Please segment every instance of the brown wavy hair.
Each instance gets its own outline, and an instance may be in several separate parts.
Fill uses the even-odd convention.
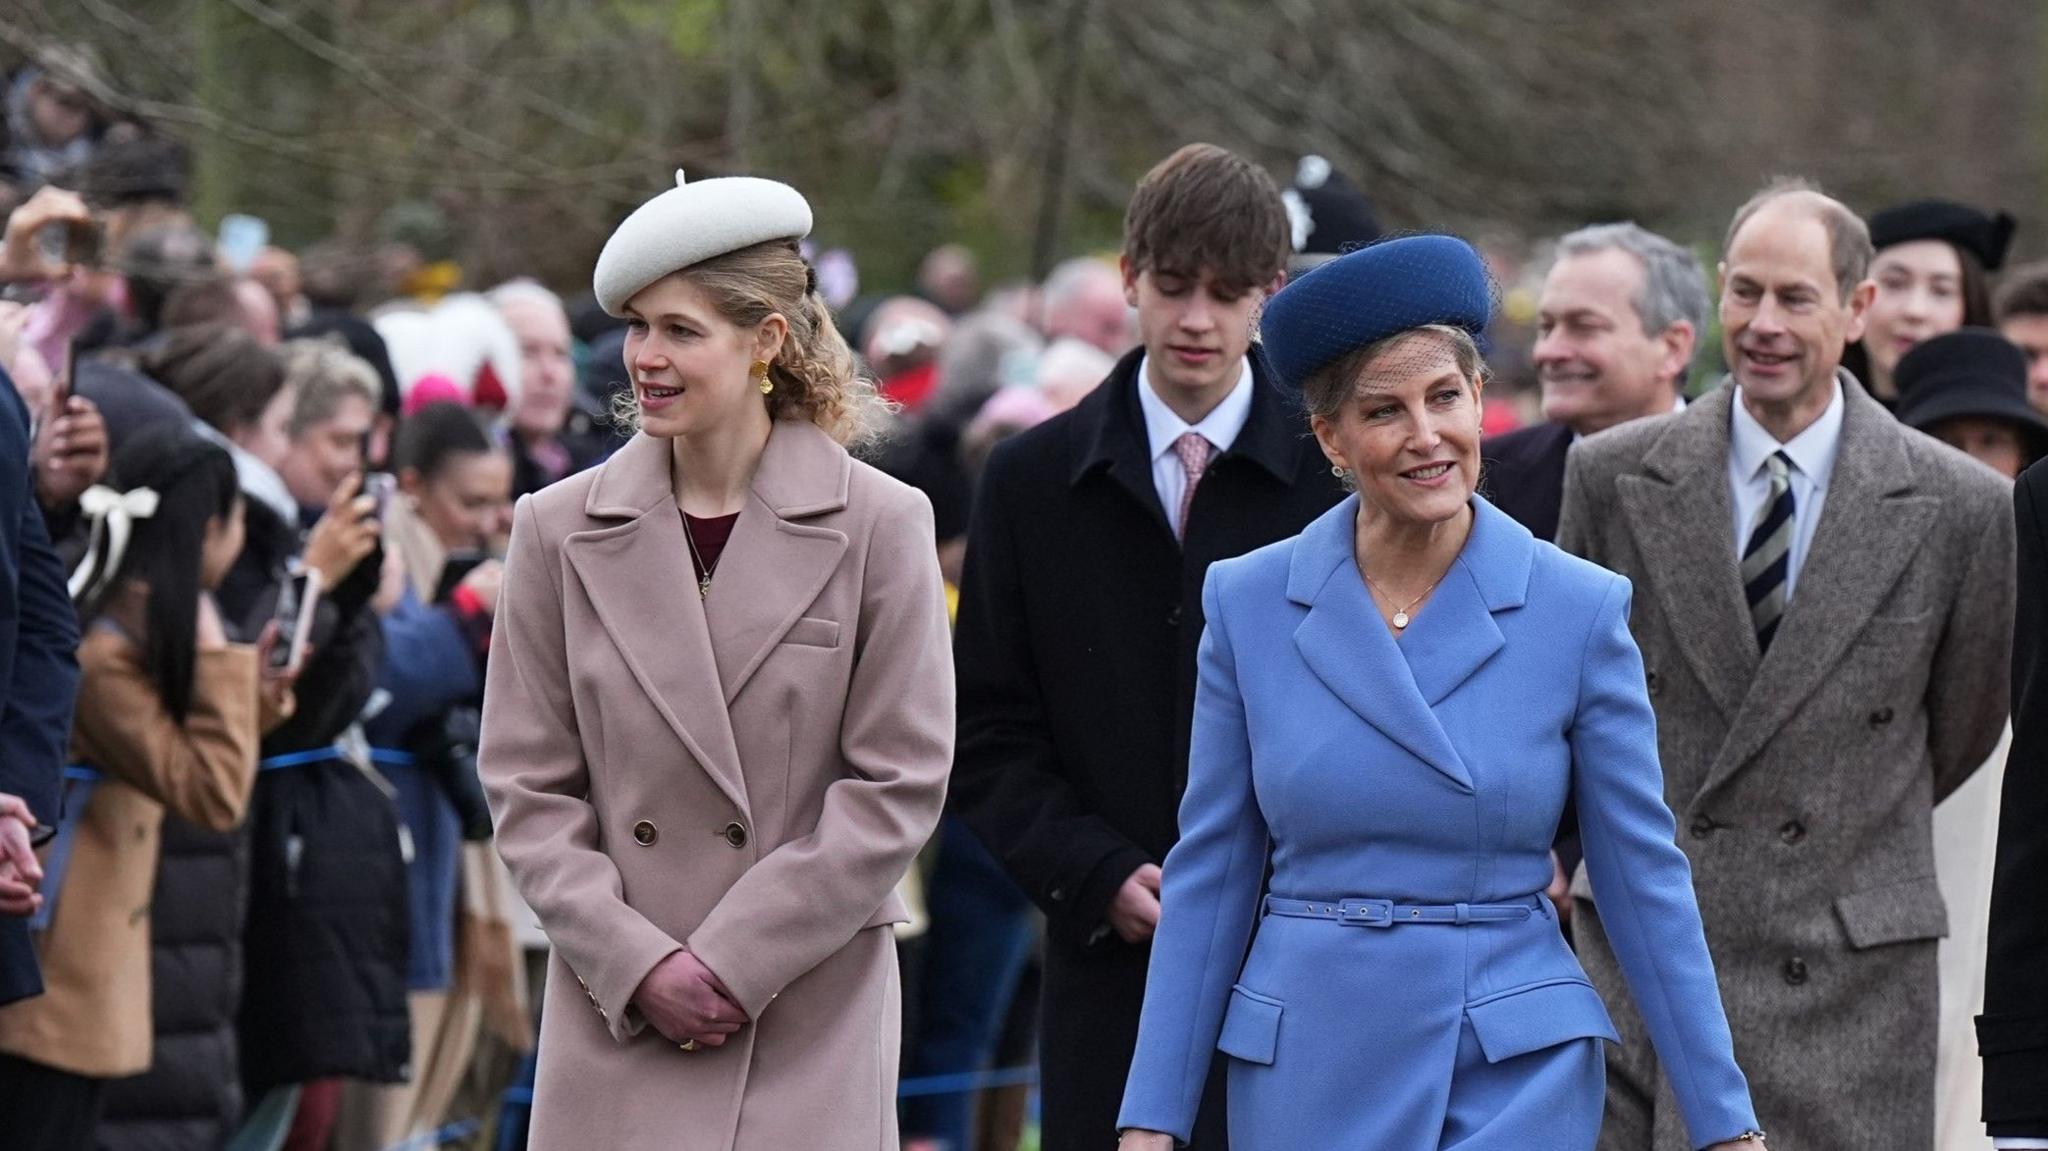
[[[771,393],[764,397],[771,418],[810,421],[845,446],[861,445],[881,431],[891,407],[862,369],[816,289],[815,276],[793,240],[778,240],[757,244],[699,262],[673,274],[705,291],[719,315],[739,327],[756,327],[772,314],[781,314],[789,325],[782,349],[770,366]],[[628,426],[639,427],[637,394],[630,388],[619,395],[615,416]]]

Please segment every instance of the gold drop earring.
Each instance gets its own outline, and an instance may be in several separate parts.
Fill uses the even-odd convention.
[[[763,395],[773,394],[774,386],[769,376],[770,364],[764,360],[755,360],[751,366],[750,374],[757,382],[758,388]]]

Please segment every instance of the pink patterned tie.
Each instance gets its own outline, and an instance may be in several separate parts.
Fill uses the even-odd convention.
[[[1182,465],[1186,481],[1180,501],[1176,523],[1176,537],[1184,538],[1189,514],[1196,488],[1211,458],[1212,445],[1197,432],[1189,431],[1180,436],[1172,446]]]

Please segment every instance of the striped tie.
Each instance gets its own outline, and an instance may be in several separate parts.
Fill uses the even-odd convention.
[[[1785,610],[1791,546],[1796,531],[1794,498],[1789,483],[1790,460],[1781,450],[1772,454],[1766,462],[1769,473],[1769,496],[1752,529],[1740,568],[1760,651],[1767,651]]]

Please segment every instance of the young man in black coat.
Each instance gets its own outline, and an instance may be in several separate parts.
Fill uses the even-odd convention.
[[[2048,461],[2022,472],[2015,489],[2018,592],[2013,652],[2012,733],[1999,811],[1995,874],[1991,902],[1983,1015],[1976,1022],[1984,1063],[1983,1119],[2001,1147],[2048,1147],[2048,901],[2042,894],[2048,890]]]
[[[1137,1029],[1152,934],[1159,916],[1159,865],[1177,837],[1177,809],[1185,780],[1204,574],[1211,563],[1295,534],[1343,494],[1307,435],[1299,408],[1262,367],[1251,337],[1259,304],[1281,284],[1291,230],[1278,189],[1262,170],[1219,147],[1188,145],[1141,180],[1127,214],[1122,267],[1127,299],[1137,310],[1143,342],[1077,407],[1001,445],[988,463],[970,525],[956,641],[961,699],[952,806],[1048,917],[1041,1038],[1043,1145],[1049,1151],[1110,1146]],[[1226,1146],[1218,1059],[1191,1146]]]
[[[1668,413],[1682,406],[1680,397],[1709,302],[1702,266],[1689,251],[1632,223],[1590,226],[1562,237],[1539,299],[1538,336],[1533,358],[1541,385],[1544,422],[1486,440],[1481,493],[1540,539],[1553,541],[1558,526],[1567,453],[1576,439],[1634,419]]]

